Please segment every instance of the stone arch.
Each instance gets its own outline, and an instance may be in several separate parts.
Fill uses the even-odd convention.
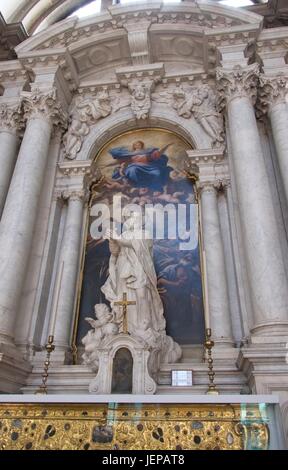
[[[110,140],[114,137],[129,130],[156,127],[173,131],[190,143],[196,149],[206,149],[211,148],[211,141],[209,137],[199,125],[194,118],[186,119],[179,117],[175,110],[169,108],[163,105],[153,104],[149,118],[142,122],[137,121],[129,108],[118,112],[100,121],[90,129],[90,132],[84,141],[81,149],[77,156],[77,160],[93,160],[98,151]]]

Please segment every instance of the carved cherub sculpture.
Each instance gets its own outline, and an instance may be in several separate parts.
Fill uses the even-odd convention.
[[[119,331],[119,322],[115,318],[115,314],[110,311],[109,307],[105,304],[96,304],[94,308],[96,320],[87,316],[85,320],[89,323],[92,328],[82,340],[82,343],[85,347],[85,353],[82,355],[83,363],[90,366],[97,371],[99,365],[98,354],[98,349],[104,339],[117,335]]]

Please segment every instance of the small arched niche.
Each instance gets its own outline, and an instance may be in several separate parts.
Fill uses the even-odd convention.
[[[113,394],[132,394],[133,384],[133,358],[131,353],[129,349],[122,347],[116,351],[113,361],[112,375],[111,392]]]

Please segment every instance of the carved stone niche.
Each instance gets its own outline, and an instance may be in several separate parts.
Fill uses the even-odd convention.
[[[145,342],[124,333],[121,333],[116,336],[105,339],[97,350],[99,363],[98,371],[96,376],[91,382],[89,388],[89,393],[100,394],[123,393],[120,386],[119,392],[115,386],[115,373],[119,375],[119,380],[125,380],[125,373],[132,373],[132,378],[126,377],[127,381],[132,380],[132,394],[154,394],[156,391],[156,384],[149,372],[152,368],[149,366],[153,364],[153,369],[158,368],[159,350],[152,350]],[[117,353],[122,349],[130,352],[133,361],[132,370],[127,363],[121,364],[121,359]],[[119,361],[115,366],[115,359]],[[124,393],[129,393],[129,391],[124,391]],[[125,358],[122,360],[125,362]]]

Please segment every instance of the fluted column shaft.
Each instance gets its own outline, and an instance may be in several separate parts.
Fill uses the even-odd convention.
[[[83,224],[83,207],[85,196],[83,191],[73,192],[68,195],[68,204],[63,241],[62,242],[57,279],[54,292],[54,298],[52,316],[50,324],[50,332],[54,334],[57,350],[69,348],[72,328],[73,314],[77,288],[77,280],[79,268],[81,241],[81,236]],[[55,314],[55,320],[52,319]],[[53,324],[55,322],[55,329]]]
[[[258,71],[255,66],[251,66],[246,69],[239,68],[235,71],[218,70],[218,81],[220,92],[224,93],[227,103],[228,124],[230,133],[236,182],[238,197],[242,231],[246,257],[246,263],[249,280],[254,317],[252,332],[260,334],[268,334],[274,332],[283,333],[288,326],[288,286],[281,251],[275,215],[256,121],[253,104],[253,98],[257,81]]]
[[[213,338],[217,346],[229,346],[233,345],[231,320],[229,306],[227,283],[224,255],[219,219],[217,197],[217,189],[211,184],[202,186],[201,191],[201,212],[205,253],[206,253],[208,290],[210,321]]]
[[[20,113],[19,106],[14,106],[12,107],[5,104],[0,104],[0,146],[1,152],[0,163],[1,167],[0,176],[0,216],[1,216],[4,206],[9,186],[13,172],[17,156],[17,152],[19,143],[17,132],[20,119]]]
[[[39,199],[47,161],[48,151],[52,128],[51,109],[55,98],[54,93],[46,95],[28,95],[26,101],[26,108],[28,121],[11,182],[1,220],[0,237],[0,341],[13,343],[14,327],[19,299],[22,288],[30,252]]]

